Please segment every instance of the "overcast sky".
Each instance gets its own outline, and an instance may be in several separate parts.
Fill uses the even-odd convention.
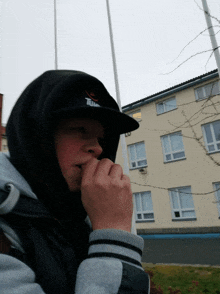
[[[151,0],[109,0],[112,20],[122,106],[156,93],[217,68],[214,55],[207,64],[210,52],[198,55],[175,70],[181,63],[192,55],[205,50],[212,49],[208,33],[204,32],[178,56],[182,49],[194,38],[207,27],[203,11],[199,9],[202,5],[200,0]],[[0,10],[1,14],[0,23],[1,46],[0,51],[0,92],[4,94],[3,117],[3,123],[6,123],[12,107],[22,91],[32,80],[47,70],[54,69],[54,0],[0,0]],[[106,4],[106,0],[57,0],[58,52],[58,69],[74,69],[84,71],[97,77],[104,83],[112,96],[116,98],[110,45]],[[219,0],[207,0],[212,15],[220,19],[220,5]],[[219,25],[215,29],[216,34],[220,29],[220,24],[213,20],[213,25]],[[217,36],[218,45],[220,45],[220,32]]]

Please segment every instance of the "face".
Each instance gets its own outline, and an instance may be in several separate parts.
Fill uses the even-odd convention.
[[[72,119],[66,119],[61,121],[58,126],[55,133],[55,147],[59,165],[61,169],[63,175],[68,185],[70,191],[75,192],[80,191],[81,187],[81,175],[82,173],[81,166],[86,164],[92,157],[97,158],[102,154],[102,148],[100,145],[100,140],[102,140],[104,136],[104,129],[101,124],[97,121],[92,119],[86,118],[74,118]]]

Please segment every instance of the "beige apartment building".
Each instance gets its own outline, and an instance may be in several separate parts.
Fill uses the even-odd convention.
[[[6,139],[5,128],[6,127],[2,126],[1,142],[0,151],[3,152],[8,152],[7,137]]]
[[[220,233],[220,189],[220,152],[220,84],[217,70],[210,72],[163,91],[130,104],[123,107],[123,112],[132,116],[140,122],[139,130],[126,134],[127,152],[130,169],[129,173],[132,184],[137,233],[142,235],[147,234],[200,233]],[[115,161],[123,166],[121,143]]]
[[[3,94],[0,93],[0,152],[6,152],[8,151],[6,135],[5,126],[2,125],[2,117],[3,101]]]

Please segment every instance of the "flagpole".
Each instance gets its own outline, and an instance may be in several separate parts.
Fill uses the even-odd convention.
[[[208,6],[206,0],[202,0],[202,3],[205,16],[207,24],[210,37],[213,50],[217,65],[218,69],[219,79],[220,77],[220,56],[217,43],[215,36],[215,35],[211,19]]]
[[[58,68],[58,59],[57,50],[58,52],[57,47],[57,13],[56,4],[56,0],[54,0],[54,41],[55,45],[54,43],[55,47],[55,70],[59,69]]]
[[[111,47],[112,57],[113,67],[115,84],[116,92],[116,96],[120,111],[122,112],[121,103],[119,86],[117,69],[115,51],[114,46],[113,33],[112,26],[111,17],[110,13],[109,0],[106,0],[107,13],[108,17],[109,31]],[[122,154],[124,161],[124,173],[128,175],[129,177],[129,169],[127,153],[127,148],[125,138],[125,134],[121,134],[120,136],[122,148]],[[136,235],[137,235],[137,233],[135,225],[135,216],[134,211],[133,209],[132,221],[132,225],[131,232]],[[133,197],[133,205],[134,203],[134,195]]]

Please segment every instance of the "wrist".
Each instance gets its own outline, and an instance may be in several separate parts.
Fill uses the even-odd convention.
[[[131,231],[131,225],[123,225],[109,224],[103,225],[105,224],[102,224],[93,226],[92,225],[93,229],[93,230],[97,230],[110,229],[114,229],[126,231],[130,233]]]

